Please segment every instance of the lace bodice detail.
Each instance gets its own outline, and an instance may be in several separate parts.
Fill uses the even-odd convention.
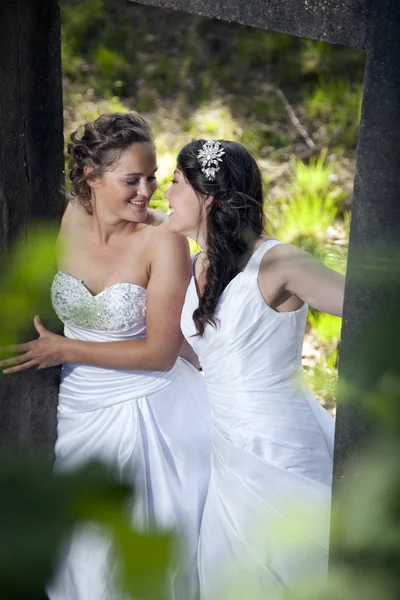
[[[116,332],[125,331],[136,325],[145,327],[146,313],[146,290],[138,285],[130,283],[118,283],[105,289],[94,296],[83,282],[72,275],[59,270],[53,281],[51,291],[51,298],[54,309],[60,320],[66,324],[81,328],[102,331],[111,331]]]

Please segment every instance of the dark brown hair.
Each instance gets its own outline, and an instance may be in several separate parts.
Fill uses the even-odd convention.
[[[219,140],[225,152],[215,179],[210,182],[202,171],[197,154],[206,140],[196,140],[184,147],[179,154],[177,163],[186,180],[200,197],[214,196],[213,200],[207,211],[206,220],[206,247],[208,262],[204,291],[199,301],[199,306],[192,314],[198,335],[203,335],[206,323],[216,326],[215,315],[216,307],[221,294],[228,284],[245,266],[256,241],[264,230],[264,203],[262,177],[260,170],[252,154],[241,144],[233,141]]]
[[[69,163],[69,177],[72,184],[71,195],[81,202],[89,214],[92,214],[91,199],[91,189],[88,181],[101,177],[107,169],[119,160],[122,152],[133,144],[143,142],[152,142],[153,138],[151,129],[147,122],[137,114],[131,113],[120,113],[104,114],[92,122],[88,122],[77,129],[71,136],[71,141],[68,145],[68,152],[71,156]],[[84,173],[85,166],[94,169],[88,175]]]

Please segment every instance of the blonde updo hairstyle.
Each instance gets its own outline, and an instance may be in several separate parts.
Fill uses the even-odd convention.
[[[83,206],[89,214],[93,213],[91,203],[92,191],[88,182],[99,178],[114,164],[118,161],[123,151],[135,143],[154,142],[151,129],[147,122],[136,113],[115,113],[102,115],[93,122],[88,122],[77,129],[71,136],[71,141],[68,145],[68,152],[71,156],[69,163],[69,177],[71,181],[71,196],[77,199]],[[85,175],[85,166],[93,169]]]

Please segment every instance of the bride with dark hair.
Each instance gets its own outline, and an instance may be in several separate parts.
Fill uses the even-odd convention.
[[[223,140],[197,140],[184,147],[179,154],[172,186],[166,194],[170,206],[169,225],[171,230],[194,238],[202,250],[195,256],[181,320],[182,331],[196,353],[204,370],[212,412],[211,480],[200,534],[199,569],[202,600],[230,597],[265,598],[291,587],[301,578],[327,576],[334,420],[314,398],[304,381],[302,366],[302,348],[308,305],[334,315],[342,315],[344,288],[343,276],[327,268],[305,252],[264,235],[264,199],[261,173],[252,155],[239,143]],[[235,593],[230,596],[229,585]]]
[[[134,486],[132,521],[135,527],[142,529],[174,530],[180,538],[179,561],[167,581],[168,597],[174,600],[194,600],[197,596],[197,543],[209,478],[209,410],[204,379],[194,366],[181,357],[183,338],[180,328],[181,311],[190,275],[190,255],[187,240],[169,230],[167,222],[153,228],[149,223],[148,204],[156,188],[156,154],[150,127],[138,114],[105,114],[73,134],[69,149],[73,197],[67,207],[61,224],[59,270],[54,279],[51,292],[54,309],[64,324],[64,337],[51,333],[35,318],[39,339],[17,346],[23,354],[0,363],[8,373],[63,364],[59,397],[56,454],[56,469],[73,469],[94,458],[112,466],[120,480]],[[58,574],[47,590],[50,600],[117,600],[109,558],[111,543],[86,527],[75,535],[66,551]],[[150,224],[159,219],[156,213],[151,213]]]

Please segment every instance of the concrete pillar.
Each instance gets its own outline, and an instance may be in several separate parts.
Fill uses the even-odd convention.
[[[2,0],[0,26],[0,232],[1,267],[7,262],[7,250],[18,237],[26,238],[29,226],[36,221],[45,219],[56,224],[61,217],[63,173],[63,131],[60,32],[59,8],[56,0]],[[29,372],[15,376],[0,377],[0,445],[12,442],[23,443],[52,452],[55,436],[55,412],[58,384],[58,370],[54,369],[49,371]],[[31,331],[22,333],[21,337],[32,335]],[[0,320],[5,319],[9,316],[1,313]],[[30,258],[27,254],[26,259],[28,266]]]

